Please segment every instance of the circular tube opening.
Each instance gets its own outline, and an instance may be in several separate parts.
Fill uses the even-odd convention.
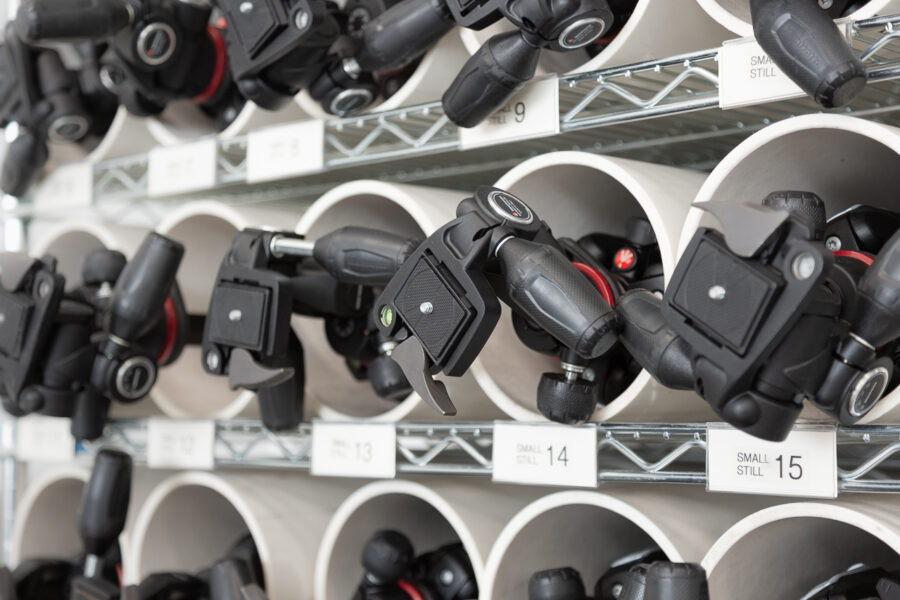
[[[70,560],[84,549],[79,535],[78,514],[88,474],[82,471],[68,471],[51,475],[29,486],[18,508],[13,533],[12,561],[14,565],[33,558],[49,558]]]
[[[434,492],[417,484],[406,482],[390,482],[386,484],[372,484],[358,490],[341,506],[328,526],[316,561],[315,598],[351,598],[365,573],[359,559],[365,544],[376,531],[387,529],[397,530],[409,538],[417,555],[433,550],[443,545],[461,542],[472,563],[479,588],[482,583],[480,557],[472,537],[448,502]]]
[[[159,232],[185,245],[185,251],[177,278],[189,314],[201,316],[206,314],[220,264],[230,247],[235,233],[244,226],[237,215],[218,205],[204,204],[195,206],[187,205],[183,213],[160,225]],[[151,392],[151,397],[165,414],[181,418],[232,418],[246,410],[255,411],[254,394],[245,390],[233,391],[228,388],[227,377],[209,375],[202,369],[200,345],[192,344],[186,346],[177,361],[159,371],[158,379]]]
[[[856,563],[861,563],[890,570],[900,568],[900,535],[882,521],[836,505],[806,505],[800,503],[774,507],[749,516],[729,530],[712,548],[703,562],[708,572],[711,596],[740,600],[767,598],[774,600],[796,600],[821,583]]]
[[[70,290],[79,287],[82,283],[82,264],[85,256],[92,251],[114,246],[111,242],[109,234],[96,225],[84,224],[71,225],[67,224],[57,227],[43,235],[33,230],[30,237],[37,237],[38,241],[31,246],[29,254],[39,259],[45,255],[53,256],[57,261],[57,272],[63,275],[66,280],[66,288]]]
[[[615,561],[632,553],[656,547],[667,547],[665,551],[670,560],[681,560],[678,554],[658,530],[648,530],[631,519],[637,511],[620,512],[612,501],[607,507],[598,504],[574,502],[538,510],[528,507],[513,520],[502,534],[489,558],[486,573],[486,599],[526,598],[529,579],[535,572],[558,567],[573,567],[580,573],[588,593],[592,592],[597,581]]]
[[[639,217],[647,219],[656,233],[666,280],[674,267],[674,251],[681,221],[702,179],[700,174],[652,165],[576,152],[558,152],[528,160],[500,179],[497,186],[521,197],[551,228],[555,236],[576,239],[593,232],[623,236],[628,218]],[[505,307],[499,323],[473,366],[473,374],[487,395],[508,415],[519,420],[543,420],[536,407],[536,395],[542,373],[560,372],[559,361],[554,357],[531,350],[520,341],[513,327],[510,310]],[[595,411],[594,420],[605,420],[618,415],[624,410],[642,410],[631,417],[643,420],[666,419],[683,420],[710,413],[693,395],[679,394],[694,400],[697,412],[672,397],[652,393],[655,384],[649,374],[642,369],[620,395]]]
[[[218,491],[202,485],[197,484],[180,486],[170,490],[143,522],[137,524],[142,535],[135,538],[141,542],[136,551],[134,567],[140,579],[157,572],[174,571],[193,574],[211,566],[223,557],[232,546],[250,533],[249,527],[231,501]]]

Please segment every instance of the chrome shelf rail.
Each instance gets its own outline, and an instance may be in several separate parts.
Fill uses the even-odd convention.
[[[598,433],[598,483],[626,482],[706,484],[706,426],[702,424],[617,424],[595,423]],[[432,474],[489,477],[492,473],[493,422],[479,423],[400,423],[396,425],[397,474]],[[216,423],[214,454],[216,468],[254,468],[310,470],[313,427],[306,423],[295,431],[275,434],[263,428],[259,421],[222,421]],[[839,472],[840,492],[900,492],[900,426],[858,426],[837,429],[837,453]],[[123,420],[109,423],[103,439],[80,447],[90,454],[102,447],[114,447],[130,452],[138,462],[147,462],[147,420]]]

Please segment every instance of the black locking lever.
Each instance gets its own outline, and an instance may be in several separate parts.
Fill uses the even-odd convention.
[[[126,522],[131,495],[132,461],[130,456],[122,452],[110,450],[102,450],[97,454],[90,478],[83,495],[79,518],[79,531],[86,554],[84,574],[87,578],[96,577],[100,570],[102,558],[117,542]]]

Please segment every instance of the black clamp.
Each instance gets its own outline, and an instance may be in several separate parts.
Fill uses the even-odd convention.
[[[462,201],[457,210],[458,218],[437,230],[416,249],[374,304],[381,333],[400,342],[391,354],[421,397],[445,416],[457,413],[443,383],[432,378],[439,371],[451,376],[462,376],[483,347],[499,319],[501,299],[568,348],[589,359],[604,354],[616,341],[617,316],[592,284],[564,256],[548,228],[523,201],[505,191],[481,186],[472,197]]]

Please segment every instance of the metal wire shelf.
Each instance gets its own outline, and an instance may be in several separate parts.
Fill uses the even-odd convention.
[[[620,482],[706,484],[706,424],[615,424],[597,423],[598,484]],[[396,428],[397,474],[432,474],[470,476],[490,476],[492,472],[493,422],[478,423],[397,423]],[[276,434],[267,430],[257,421],[224,421],[216,423],[214,454],[216,468],[256,468],[310,470],[313,426],[305,424],[296,430]],[[840,428],[836,434],[840,492],[900,492],[900,426],[861,426]],[[89,454],[103,447],[113,447],[127,451],[139,462],[147,462],[147,420],[124,420],[109,423],[103,439],[81,446]]]
[[[324,122],[323,172],[256,185],[247,184],[247,136],[218,141],[215,189],[191,193],[235,203],[268,201],[281,202],[313,198],[347,177],[343,170],[352,166],[353,177],[432,184],[463,190],[492,179],[520,161],[550,150],[575,149],[704,170],[708,170],[740,141],[769,124],[798,114],[821,112],[821,108],[804,98],[755,105],[731,110],[719,110],[718,49],[714,49],[558,78],[560,135],[461,151],[459,129],[449,121],[438,102]],[[895,101],[900,93],[900,15],[858,21],[848,26],[853,47],[869,68],[870,82],[863,94],[840,112],[900,125],[900,105]],[[147,198],[149,157],[144,154],[100,162],[94,166],[93,205]],[[59,210],[48,218],[64,216]]]

